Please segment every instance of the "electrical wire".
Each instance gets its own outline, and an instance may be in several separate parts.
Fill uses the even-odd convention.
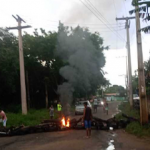
[[[115,3],[115,0],[113,0],[114,7],[114,11],[117,18],[116,6]],[[118,39],[116,35],[116,50],[118,47]],[[118,33],[118,22],[116,22],[117,28],[117,35]]]
[[[108,22],[105,18],[101,15],[103,19],[105,19],[105,21],[102,20],[99,16],[100,15],[97,15],[96,11],[95,13],[92,7],[90,7],[94,5],[91,3],[91,5],[89,6],[81,0],[79,1],[92,12],[98,19],[99,20],[103,23],[104,23],[105,26],[114,33],[116,34],[116,31],[112,30],[105,22],[107,21]],[[123,37],[118,34],[116,35],[123,41],[125,41],[125,39],[123,39]],[[100,12],[99,14],[101,14]],[[98,12],[99,12],[99,11],[98,10]]]
[[[61,22],[68,25],[77,25],[78,26],[78,25],[86,25],[86,26],[105,26],[104,24],[89,24],[89,23],[71,23],[71,22]],[[54,22],[54,23],[59,23],[59,21],[53,21],[53,20],[46,20],[47,22]],[[121,27],[125,25],[125,23],[119,23],[118,27]],[[116,24],[107,24],[113,27],[117,27]],[[30,20],[29,22],[32,22],[31,19],[29,19]],[[35,19],[35,18],[34,18]],[[27,21],[28,22],[28,21]]]
[[[96,27],[98,28],[85,27],[82,27],[83,29],[96,30],[104,29],[98,32],[112,32],[109,30],[103,30],[108,28],[104,28],[98,27],[100,28]],[[47,24],[44,26],[48,26],[51,27],[49,26],[54,27],[59,27],[57,25],[53,25],[49,24],[51,25]],[[122,28],[118,29],[118,30],[119,31],[124,30],[124,28]],[[117,31],[117,28],[116,30],[115,28],[114,31]]]
[[[89,1],[91,0],[87,0],[89,3],[99,15],[103,18],[105,22],[107,22],[108,25],[109,23],[109,22],[99,10]],[[122,37],[119,33],[118,35],[122,38]]]
[[[117,16],[116,8],[115,1],[116,0],[113,0],[114,7],[115,15]]]
[[[123,3],[126,16],[128,16],[127,13],[126,5],[125,0],[123,0]]]

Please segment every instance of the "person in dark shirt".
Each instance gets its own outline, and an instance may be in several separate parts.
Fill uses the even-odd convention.
[[[108,103],[106,101],[105,106],[105,110],[108,116]]]
[[[92,116],[92,112],[91,107],[90,109],[87,105],[87,102],[84,102],[84,108],[85,106],[83,117],[84,124],[86,129],[86,138],[89,138],[91,135],[91,124]]]

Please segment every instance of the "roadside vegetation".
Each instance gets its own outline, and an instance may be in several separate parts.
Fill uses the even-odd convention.
[[[22,115],[20,106],[16,106],[16,107],[14,106],[11,110],[11,108],[7,110],[6,111],[7,119],[8,117],[7,123],[7,127],[11,127],[12,126],[16,127],[21,125],[28,126],[34,126],[40,124],[43,120],[48,119],[50,119],[49,110],[50,109],[31,109],[29,110],[27,115]],[[59,118],[58,117],[56,108],[55,107],[54,118],[55,119]],[[72,114],[74,112],[75,106],[73,105],[72,104],[70,112],[71,111]],[[1,127],[3,125],[1,124],[0,124]]]
[[[147,136],[150,137],[150,125],[141,126],[139,122],[133,122],[129,124],[128,124],[125,130],[127,130],[125,131],[131,134],[133,134],[139,137],[143,137]],[[117,114],[116,117],[118,120],[122,119],[126,120],[124,119],[127,119],[122,117],[122,113],[123,113],[131,117],[133,117],[140,120],[140,114],[139,110],[137,110],[133,108],[131,108],[129,103],[127,102],[122,102],[120,106],[119,105],[119,110],[121,110],[121,113]]]
[[[40,124],[42,120],[43,121],[45,119],[49,119],[50,117],[49,118],[49,113],[48,109],[42,109],[38,110],[32,109],[31,111],[30,109],[27,115],[22,115],[21,111],[20,113],[9,113],[11,112],[6,113],[8,119],[7,123],[7,127],[16,126],[14,127],[22,125],[27,126],[32,126]],[[57,113],[55,113],[54,118],[57,118]]]

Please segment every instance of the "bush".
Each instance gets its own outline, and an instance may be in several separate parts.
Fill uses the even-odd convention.
[[[122,102],[119,106],[119,108],[118,109],[122,112],[118,114],[117,113],[116,117],[118,120],[122,119],[126,119],[122,117],[122,113],[123,113],[131,117],[133,117],[137,119],[140,119],[140,114],[139,110],[137,110],[133,108],[131,108],[129,103],[127,102]]]
[[[142,125],[138,122],[133,122],[129,124],[128,124],[125,130],[129,133],[133,134],[140,137],[146,136],[150,136],[150,125],[140,126]],[[123,101],[119,107],[119,108],[121,111],[121,113],[117,114],[116,117],[117,120],[121,120],[122,119],[126,120],[126,118],[122,117],[122,113],[123,113],[131,117],[133,117],[140,120],[140,114],[139,110],[137,110],[133,108],[131,108],[129,103],[124,103]]]
[[[126,131],[137,136],[141,137],[146,136],[150,136],[150,125],[143,126],[139,125],[141,124],[137,122],[134,122],[130,123],[128,126],[127,124]]]

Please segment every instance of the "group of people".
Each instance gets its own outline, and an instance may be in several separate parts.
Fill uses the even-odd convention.
[[[84,111],[83,115],[82,120],[84,123],[84,125],[86,129],[86,138],[90,138],[91,134],[91,125],[92,117],[93,117],[91,108],[87,106],[87,102],[84,102]],[[5,112],[2,110],[0,110],[0,118],[1,116],[0,122],[2,122],[4,127],[6,127],[7,118]],[[62,111],[62,104],[61,106],[60,101],[57,105],[57,109],[58,115],[60,118],[62,114],[61,115]],[[54,117],[54,113],[55,111],[53,105],[51,105],[51,107],[49,109],[50,118],[53,119]],[[94,104],[94,111],[97,112],[97,101],[95,100],[93,104]],[[105,108],[108,112],[108,104],[109,103],[105,102]]]
[[[103,111],[107,113],[108,116],[108,103],[105,98],[102,102],[103,102],[103,106],[102,104],[103,108]],[[95,113],[97,113],[97,108],[99,104],[98,103],[98,99],[96,97],[93,101],[94,114]]]
[[[54,114],[55,110],[52,104],[51,107],[49,109],[50,119],[53,119],[54,118]],[[58,118],[59,117],[61,116],[62,108],[62,104],[61,106],[60,101],[57,105]]]
[[[5,126],[6,128],[7,118],[7,117],[4,111],[2,110],[0,110],[0,122],[2,122],[4,128]],[[57,105],[57,110],[59,118],[61,116],[62,106],[60,103],[60,101]],[[49,109],[50,118],[53,119],[54,117],[54,110],[55,112],[53,105],[51,105],[51,107]]]

